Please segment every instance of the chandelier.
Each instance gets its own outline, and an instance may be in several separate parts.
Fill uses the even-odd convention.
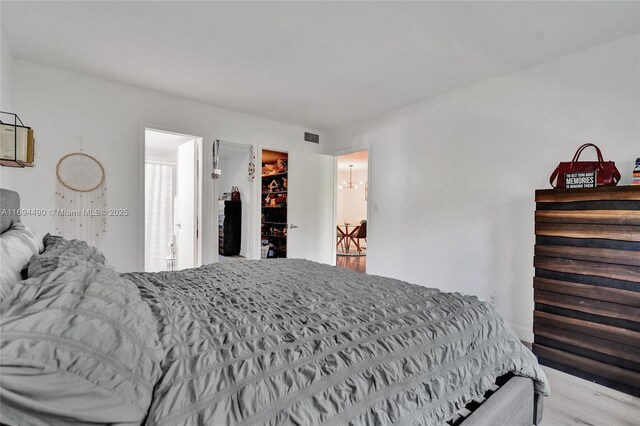
[[[339,185],[339,189],[357,189],[361,184],[362,186],[363,182],[354,182],[352,178],[352,176],[353,164],[349,164],[349,182],[343,181],[341,185]]]

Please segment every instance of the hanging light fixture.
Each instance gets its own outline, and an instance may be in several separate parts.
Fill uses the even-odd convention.
[[[363,182],[353,182],[352,177],[353,164],[349,164],[349,182],[343,181],[342,185],[339,185],[339,189],[357,189],[361,184],[362,186]]]

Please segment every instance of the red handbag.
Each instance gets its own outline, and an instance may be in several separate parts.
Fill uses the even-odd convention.
[[[241,197],[240,195],[239,188],[236,186],[232,186],[231,199],[233,201],[241,201]]]
[[[585,172],[589,172],[596,171],[596,186],[615,186],[621,180],[621,175],[613,161],[604,162],[600,149],[594,144],[588,143],[582,145],[576,152],[571,162],[561,162],[550,176],[550,182],[553,187],[560,189],[565,187],[565,180],[564,178],[566,173]],[[594,147],[597,153],[598,161],[578,161],[580,155],[585,148]]]

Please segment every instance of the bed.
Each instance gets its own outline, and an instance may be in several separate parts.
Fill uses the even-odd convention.
[[[350,272],[346,270],[297,259],[227,262],[182,271],[155,273],[117,273],[99,251],[80,241],[45,235],[42,251],[31,256],[20,280],[0,300],[0,374],[1,423],[18,424],[277,425],[385,425],[538,425],[542,416],[542,396],[549,393],[548,383],[533,354],[520,341],[491,305],[470,296],[417,286],[393,279]],[[18,195],[2,189],[2,211],[19,209]],[[3,233],[19,220],[19,216],[3,215]]]

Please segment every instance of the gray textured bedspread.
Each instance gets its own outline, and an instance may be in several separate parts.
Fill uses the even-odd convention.
[[[166,354],[161,364],[163,374],[155,389],[147,421],[150,425],[327,424],[381,425],[387,424],[438,425],[451,418],[458,409],[487,390],[499,375],[509,372],[534,379],[536,391],[543,394],[548,392],[546,380],[532,353],[521,344],[514,333],[491,305],[480,301],[475,297],[443,292],[391,279],[361,274],[302,260],[269,260],[265,261],[236,261],[176,272],[122,274],[136,284],[156,319],[159,338]]]
[[[157,322],[135,285],[105,264],[106,260],[100,252],[77,240],[69,241],[48,235],[44,238],[45,252],[32,257],[28,267],[28,279],[16,283],[6,297],[0,301],[0,423],[13,426],[36,425],[138,425],[145,419],[153,394],[153,390],[162,373],[160,366],[164,353],[157,331]]]

